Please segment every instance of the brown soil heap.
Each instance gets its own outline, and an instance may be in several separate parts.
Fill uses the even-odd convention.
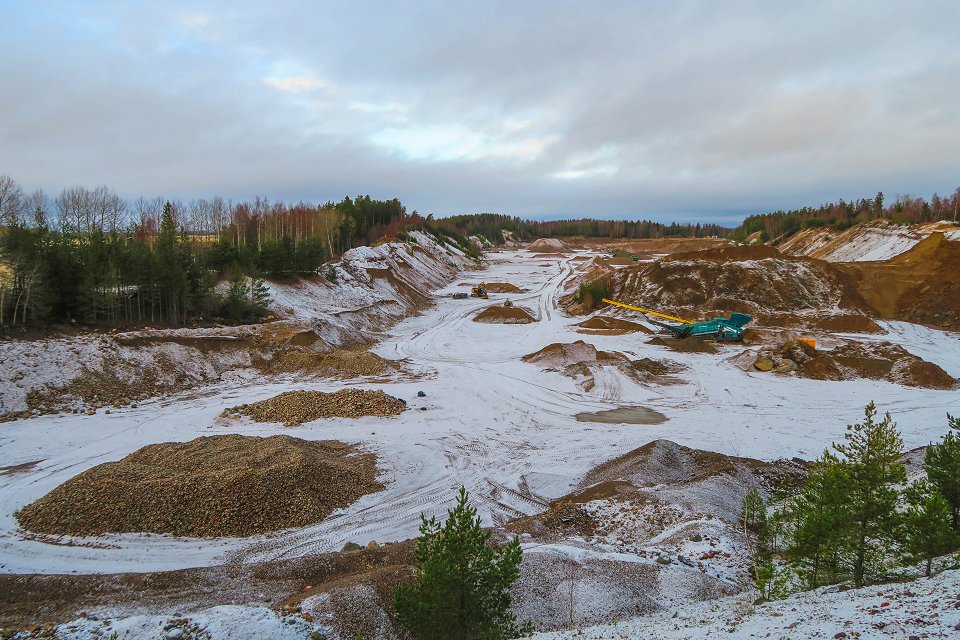
[[[165,443],[146,446],[116,462],[101,464],[74,477],[16,514],[21,526],[29,530],[58,535],[95,535],[105,533],[144,532],[196,537],[247,536],[320,522],[335,509],[346,507],[365,494],[380,491],[374,455],[361,453],[355,446],[335,441],[312,442],[281,435],[264,438],[235,435],[201,437],[185,443]]]
[[[490,306],[484,309],[473,318],[474,322],[479,322],[497,324],[527,324],[537,321],[528,311],[521,307]]]
[[[911,354],[902,347],[888,342],[879,343],[851,343],[837,347],[830,351],[817,355],[799,366],[798,373],[803,377],[821,380],[843,380],[861,378],[887,381],[907,386],[940,389],[952,389],[958,382],[940,367]]]
[[[285,392],[269,399],[225,410],[223,415],[236,414],[246,415],[258,422],[280,422],[287,426],[310,422],[321,418],[336,417],[355,418],[365,416],[378,416],[383,417],[397,415],[406,409],[406,403],[379,390],[375,391],[354,389],[345,389],[332,393],[300,390]]]
[[[645,326],[641,324],[613,317],[597,315],[578,324],[577,326],[589,330],[614,335],[618,335],[637,331],[649,334],[653,332]]]
[[[486,290],[491,293],[524,293],[526,290],[516,286],[508,282],[485,282]]]

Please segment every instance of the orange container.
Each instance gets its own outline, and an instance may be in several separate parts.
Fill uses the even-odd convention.
[[[817,344],[815,339],[811,338],[798,338],[797,340],[800,342],[804,343],[815,349],[816,349]]]

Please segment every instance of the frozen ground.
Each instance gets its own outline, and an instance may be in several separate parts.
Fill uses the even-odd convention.
[[[547,500],[568,492],[591,467],[661,437],[690,447],[764,459],[817,456],[831,439],[841,437],[846,424],[858,420],[870,399],[894,414],[908,448],[926,444],[946,430],[946,412],[960,413],[960,395],[955,391],[932,391],[873,381],[825,382],[741,371],[726,360],[742,352],[743,346],[725,346],[718,355],[677,353],[647,343],[645,335],[587,336],[576,332],[580,318],[565,317],[557,308],[558,294],[574,271],[572,256],[538,257],[522,251],[490,254],[492,264],[482,272],[461,274],[453,284],[437,292],[437,305],[396,325],[375,350],[385,358],[406,359],[411,376],[383,383],[361,379],[345,384],[382,389],[409,402],[410,409],[396,418],[326,419],[295,427],[216,419],[222,408],[269,397],[292,388],[335,390],[346,383],[331,381],[266,382],[258,377],[150,402],[109,414],[46,416],[4,424],[0,430],[0,467],[37,462],[18,472],[0,472],[0,571],[10,573],[137,572],[299,556],[310,552],[339,550],[345,542],[392,541],[416,536],[420,512],[443,515],[461,483],[470,491],[487,524],[542,511]],[[147,444],[228,432],[256,435],[287,434],[308,439],[337,439],[359,443],[379,455],[386,490],[363,498],[319,525],[248,539],[193,540],[153,535],[114,535],[85,539],[54,539],[29,535],[18,529],[13,512],[85,469],[119,458]],[[555,342],[571,342],[587,339],[603,350],[624,352],[633,357],[669,358],[687,366],[681,385],[644,386],[617,375],[598,375],[595,388],[585,393],[572,379],[520,361],[520,357]],[[889,325],[890,338],[960,377],[960,336],[900,323]],[[614,408],[621,405],[643,405],[665,414],[669,421],[658,425],[620,425],[576,422],[576,413]],[[477,310],[508,299],[535,310],[540,322],[527,325],[490,325],[471,321]],[[510,282],[529,291],[522,294],[497,294],[489,300],[452,300],[450,293],[467,290],[461,283],[483,280]]]
[[[657,638],[661,640],[697,640],[716,637],[789,639],[822,638],[827,639],[960,638],[960,571],[950,571],[931,578],[903,584],[884,585],[837,593],[835,587],[797,594],[785,600],[754,606],[743,595],[706,603],[686,604],[681,608],[670,607],[664,612],[614,623],[567,631],[534,634],[538,640],[576,639],[581,640]]]

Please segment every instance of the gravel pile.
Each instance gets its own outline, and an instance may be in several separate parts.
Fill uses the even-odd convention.
[[[378,355],[368,351],[348,350],[336,350],[324,357],[321,364],[325,368],[339,375],[347,376],[378,375],[398,368],[395,362],[385,359]]]
[[[301,390],[285,392],[269,399],[225,410],[224,415],[239,414],[248,416],[258,422],[279,422],[289,426],[308,422],[322,418],[335,417],[355,418],[365,416],[377,416],[384,417],[397,415],[406,409],[406,403],[379,390],[375,391],[354,389],[346,389],[331,393]]]
[[[397,364],[368,351],[356,350],[338,350],[325,354],[299,349],[289,349],[278,353],[260,366],[261,370],[268,373],[301,373],[348,378],[371,375],[380,375],[399,368]]]
[[[361,453],[355,446],[336,441],[308,441],[281,435],[264,438],[236,435],[201,437],[185,443],[165,443],[147,446],[118,461],[98,465],[74,477],[16,514],[24,529],[58,535],[95,535],[110,532],[150,532],[195,537],[246,536],[293,527],[301,527],[321,521],[335,509],[346,507],[365,494],[380,491],[375,455]]]
[[[528,324],[536,321],[529,311],[521,307],[491,306],[484,309],[472,319],[477,322],[496,324]]]

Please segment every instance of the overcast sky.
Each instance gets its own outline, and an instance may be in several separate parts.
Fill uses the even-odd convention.
[[[360,2],[261,0],[254,2],[0,2],[0,168],[29,189],[107,184],[123,195],[253,197],[318,202],[358,193],[400,198],[411,209],[438,214],[489,211],[543,218],[579,215],[734,222],[749,213],[884,192],[923,195],[951,193],[960,183],[960,2],[939,2],[599,2]]]

